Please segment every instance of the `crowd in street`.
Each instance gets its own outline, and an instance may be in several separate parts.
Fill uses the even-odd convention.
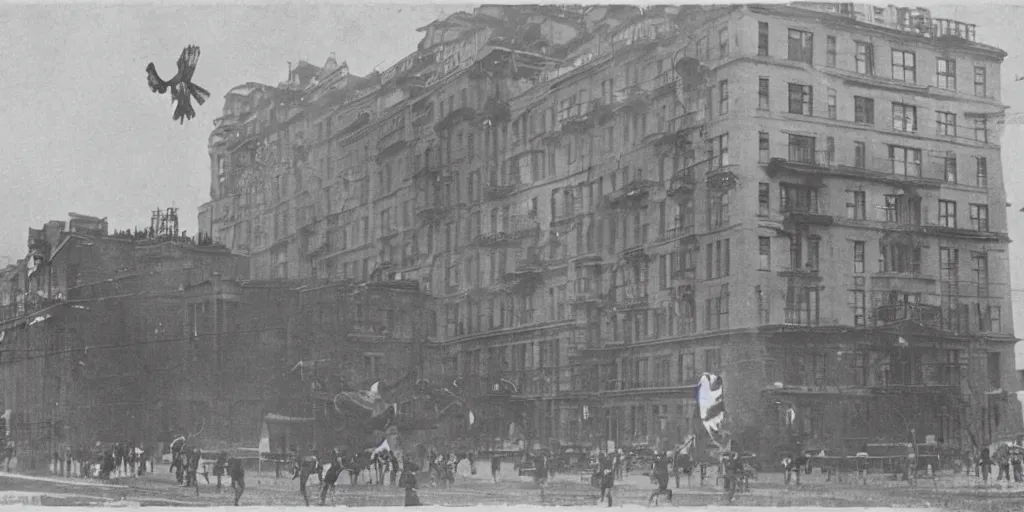
[[[520,476],[532,476],[543,499],[547,482],[557,472],[589,473],[590,485],[600,491],[600,502],[612,506],[614,485],[635,470],[649,477],[654,487],[648,501],[654,505],[663,497],[670,502],[674,496],[669,484],[674,475],[676,488],[680,488],[680,478],[699,478],[700,486],[706,486],[717,466],[714,485],[724,481],[722,488],[726,501],[732,501],[737,492],[749,491],[750,479],[757,479],[757,473],[747,456],[723,449],[715,463],[694,461],[685,446],[673,450],[656,452],[604,451],[582,454],[579,467],[568,469],[548,450],[518,452],[514,466]],[[405,490],[405,503],[410,506],[421,504],[416,490],[423,467],[429,486],[448,489],[455,485],[461,462],[468,461],[470,474],[476,475],[479,451],[425,451],[416,455],[397,453],[384,442],[380,446],[350,453],[334,448],[319,456],[311,449],[308,455],[290,457],[292,480],[298,480],[299,491],[305,503],[309,505],[307,486],[312,475],[318,478],[320,503],[324,504],[335,489],[341,474],[348,472],[350,485],[358,485],[364,473],[366,485],[399,487]],[[152,452],[131,440],[109,444],[97,443],[89,449],[65,450],[53,454],[51,469],[54,475],[103,479],[137,477],[154,471],[163,443]],[[198,446],[191,446],[184,435],[169,442],[170,470],[179,486],[194,489],[198,497],[201,477],[210,486],[210,464],[218,493],[222,488],[222,478],[229,477],[237,506],[245,490],[245,470],[240,458],[232,457],[225,451],[204,454]],[[958,460],[954,470],[975,475],[987,484],[995,473],[995,481],[1024,483],[1024,445],[1004,443],[991,450],[985,448],[966,467]],[[819,466],[831,481],[833,474],[851,474],[826,465],[806,452],[792,454],[784,453],[780,462],[784,485],[800,484],[800,476]],[[915,485],[919,474],[933,474],[932,459],[923,462],[912,450],[901,460],[894,476]],[[498,484],[508,452],[489,452],[492,482]],[[854,458],[856,479],[866,485],[869,468],[867,452],[860,452]]]

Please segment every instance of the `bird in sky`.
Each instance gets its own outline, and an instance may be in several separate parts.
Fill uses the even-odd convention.
[[[200,106],[212,95],[208,91],[196,84],[191,82],[200,56],[200,47],[189,44],[182,52],[177,62],[178,73],[168,81],[161,80],[152,61],[146,67],[148,84],[153,93],[163,94],[170,88],[172,103],[177,102],[172,119],[179,120],[182,125],[186,119],[191,120],[197,115],[190,101],[193,97]]]

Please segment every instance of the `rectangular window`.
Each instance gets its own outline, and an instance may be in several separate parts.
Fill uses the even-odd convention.
[[[716,169],[720,167],[724,167],[729,165],[729,150],[728,152],[729,139],[728,132],[718,137],[711,139],[711,150],[712,156],[710,164],[710,169]]]
[[[957,228],[957,206],[955,201],[945,200],[939,200],[939,225],[950,228]]]
[[[758,215],[762,216],[766,216],[770,215],[770,183],[759,183],[759,191],[758,200],[759,204]]]
[[[720,104],[719,115],[721,116],[727,114],[729,109],[729,102],[728,81],[724,80],[719,83],[720,99]]]
[[[854,241],[853,243],[854,263],[853,268],[854,273],[861,274],[865,272],[865,242],[861,241]]]
[[[794,29],[789,29],[788,60],[802,62],[813,65],[813,33]]]
[[[763,110],[770,110],[769,93],[769,78],[759,78],[758,97],[758,109]]]
[[[759,237],[759,270],[767,271],[771,271],[771,241],[770,237]]]
[[[977,166],[976,171],[976,183],[978,187],[987,188],[987,157],[976,157],[976,162]]]
[[[988,306],[988,313],[988,331],[992,333],[1001,333],[1001,306]]]
[[[836,90],[832,89],[828,89],[828,99],[827,97],[828,115],[829,119],[837,120],[837,94]]]
[[[805,163],[815,163],[815,137],[802,136],[789,134],[789,155],[788,159],[791,161]]]
[[[865,326],[866,298],[866,292],[862,289],[851,290],[851,308],[853,312],[854,320],[854,327],[860,327]]]
[[[958,183],[957,159],[955,154],[949,154],[948,152],[947,156],[942,159],[943,165],[943,173],[945,181],[949,183]]]
[[[983,66],[974,66],[974,95],[983,97],[987,96],[987,69]]]
[[[974,267],[975,279],[978,286],[978,297],[989,297],[989,268],[987,254],[983,252],[975,252],[971,254]]]
[[[770,143],[769,136],[768,132],[759,132],[759,137],[758,141],[759,145],[759,162],[768,162],[770,159]]]
[[[861,141],[855,141],[854,144],[855,153],[854,154],[854,167],[860,169],[866,168],[866,147],[865,142]]]
[[[789,92],[789,113],[794,114],[798,114],[808,116],[812,115],[813,109],[813,86],[790,83],[788,88]]]
[[[912,83],[916,83],[916,56],[914,52],[893,49],[892,52],[892,79]]]
[[[958,249],[953,249],[946,247],[940,247],[939,262],[940,266],[941,280],[949,282],[954,282],[958,280],[959,254]]]
[[[957,115],[949,112],[938,111],[936,112],[937,120],[937,127],[936,131],[937,135],[944,136],[956,137],[957,129],[956,131]]]
[[[988,206],[981,204],[970,204],[970,210],[972,229],[979,231],[989,231],[988,214]]]
[[[988,143],[987,130],[987,118],[975,118],[973,121],[974,136],[974,140],[979,142]]]
[[[809,238],[807,242],[807,256],[806,267],[815,271],[819,270],[820,254],[820,240],[817,238]]]
[[[866,220],[866,192],[862,191],[852,191],[852,202],[847,204],[847,208],[848,218],[859,220]]]
[[[891,171],[895,174],[910,176],[921,176],[921,151],[920,149],[897,146],[889,146],[889,157],[891,164]]]
[[[836,63],[837,43],[835,36],[827,36],[826,41],[826,51],[826,66],[831,67],[836,67]]]
[[[667,255],[661,255],[659,258],[659,286],[662,290],[668,287]]]
[[[719,30],[719,55],[721,59],[729,55],[729,33],[727,28]]]
[[[855,108],[855,123],[874,124],[874,99],[872,98],[854,96]]]
[[[758,22],[758,56],[769,56],[769,26],[767,22]]]
[[[874,51],[873,44],[859,41],[856,44],[856,52],[855,56],[856,60],[856,69],[857,73],[868,75],[873,75],[874,71]]]
[[[817,287],[802,287],[792,286],[787,289],[785,317],[786,323],[802,325],[819,325],[819,292]]]
[[[936,86],[939,88],[954,91],[956,90],[956,60],[950,59],[940,57],[937,58],[936,79]]]
[[[893,129],[897,131],[910,132],[917,132],[917,110],[915,106],[899,103],[893,103],[892,107]]]

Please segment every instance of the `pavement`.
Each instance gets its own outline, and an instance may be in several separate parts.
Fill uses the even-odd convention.
[[[772,506],[824,508],[845,507],[945,508],[954,510],[1019,511],[1024,498],[1024,484],[980,487],[976,478],[950,475],[919,481],[917,487],[873,474],[867,486],[848,482],[826,482],[823,475],[802,475],[800,486],[783,486],[781,474],[761,474],[758,480],[752,482],[750,492],[739,493],[730,508]],[[0,489],[9,489],[8,494],[0,493],[0,504],[47,505],[194,507],[229,506],[234,502],[229,480],[224,479],[224,490],[216,491],[214,478],[209,485],[202,478],[198,497],[194,488],[185,489],[176,484],[166,465],[158,465],[156,473],[104,482],[45,475],[24,475],[0,473]],[[508,463],[502,470],[497,484],[492,483],[488,467],[473,475],[464,467],[451,488],[432,486],[428,478],[421,478],[418,493],[422,502],[428,505],[468,506],[556,505],[589,508],[597,505],[598,492],[577,475],[556,475],[545,488],[543,498],[537,485],[527,478],[519,477]],[[247,487],[241,501],[245,505],[285,507],[305,506],[296,481],[289,477],[275,478],[272,471],[247,473]],[[402,506],[405,497],[401,489],[389,486],[350,485],[347,473],[327,499],[327,504],[365,507]],[[677,506],[718,508],[723,502],[722,492],[712,477],[706,486],[699,486],[699,477],[688,481],[683,477],[679,490],[671,483],[675,496],[671,504]],[[632,474],[615,483],[615,507],[646,506],[648,496],[654,487],[647,476]],[[312,505],[319,504],[319,486],[315,475],[306,487]]]

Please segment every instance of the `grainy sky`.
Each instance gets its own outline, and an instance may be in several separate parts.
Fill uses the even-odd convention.
[[[255,7],[199,5],[0,5],[0,191],[0,265],[25,255],[28,227],[38,227],[50,219],[66,220],[68,211],[107,217],[117,229],[147,224],[151,209],[179,206],[184,230],[195,233],[197,207],[209,199],[209,160],[205,144],[214,119],[220,115],[225,91],[248,80],[276,85],[286,77],[288,62],[304,59],[320,66],[332,52],[356,74],[366,74],[376,67],[385,68],[415,49],[421,34],[414,29],[466,6],[437,4],[418,7],[395,4],[272,5]],[[978,25],[977,40],[1006,49],[1009,54],[1003,65],[1003,99],[1012,111],[1024,111],[1024,82],[1013,82],[1015,74],[1024,75],[1024,42],[1020,28],[1024,23],[1024,7],[973,3],[953,6],[918,1],[907,3],[930,7],[934,16],[954,18]],[[209,103],[197,109],[198,117],[182,126],[171,122],[172,108],[168,96],[156,96],[146,86],[144,67],[151,60],[166,77],[172,76],[182,47],[192,43],[200,45],[203,53],[194,80],[214,94]],[[1017,261],[1024,257],[1024,182],[1017,177],[1024,160],[1024,126],[1009,126],[1003,137],[1003,165],[1010,203],[1011,252]],[[1024,293],[1016,292],[1015,324],[1024,329]],[[1014,287],[1024,289],[1024,265],[1013,266]]]

